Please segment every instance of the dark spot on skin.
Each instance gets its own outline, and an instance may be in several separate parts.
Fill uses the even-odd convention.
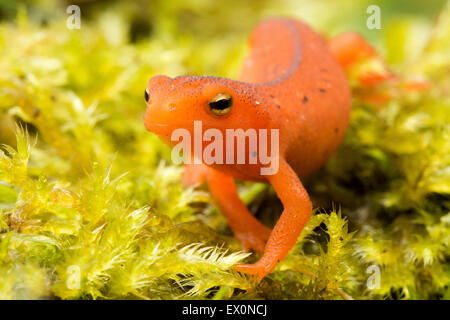
[[[302,101],[303,103],[307,103],[309,99],[308,98],[307,96],[304,96]]]
[[[321,68],[322,73],[323,72],[327,72],[327,69],[325,68]]]
[[[339,131],[339,128],[335,128],[334,131],[336,133],[340,132]]]
[[[325,93],[327,91],[323,88],[319,88],[319,90],[321,93]]]
[[[278,105],[276,105],[277,109],[280,109],[280,106]]]

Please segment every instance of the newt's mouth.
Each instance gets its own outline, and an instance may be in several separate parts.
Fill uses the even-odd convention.
[[[145,113],[144,116],[144,123],[147,130],[152,132],[157,133],[166,127],[168,127],[168,124],[161,123],[155,116],[155,115],[159,114],[150,111],[152,110],[148,108],[148,105]]]
[[[160,129],[167,128],[168,126],[168,124],[153,123],[146,121],[145,122],[145,126],[147,130],[155,133],[159,133],[160,130],[157,129]]]

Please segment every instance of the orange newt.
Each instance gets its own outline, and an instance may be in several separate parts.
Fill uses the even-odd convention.
[[[354,33],[345,33],[328,42],[297,19],[267,19],[256,27],[250,38],[250,52],[245,61],[238,81],[216,77],[183,76],[172,78],[165,76],[156,76],[150,79],[145,94],[147,105],[144,124],[148,130],[157,134],[172,147],[177,141],[171,141],[171,133],[178,128],[185,128],[194,136],[194,121],[202,121],[203,130],[214,128],[225,134],[226,129],[278,129],[279,133],[278,171],[271,175],[262,175],[260,169],[267,165],[260,162],[254,164],[218,163],[208,164],[188,164],[185,169],[184,180],[186,184],[199,183],[206,180],[212,195],[228,222],[234,234],[241,242],[245,251],[252,249],[263,254],[259,261],[253,264],[239,264],[234,267],[240,272],[256,275],[259,280],[270,273],[294,245],[312,212],[312,203],[300,179],[320,168],[336,150],[343,139],[348,125],[351,108],[351,92],[343,69],[360,59],[376,54],[371,46],[360,36]],[[284,210],[273,230],[260,223],[249,211],[240,199],[233,178],[254,181],[264,181],[271,184],[282,202]],[[223,148],[224,154],[231,151]]]

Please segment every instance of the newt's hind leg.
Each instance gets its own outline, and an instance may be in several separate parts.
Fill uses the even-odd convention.
[[[393,77],[393,75],[388,69],[384,62],[373,47],[360,35],[354,32],[345,32],[330,40],[329,43],[329,47],[332,53],[346,72],[350,71],[352,67],[361,63],[367,62],[367,66],[358,76],[359,83],[364,86],[373,86],[379,83],[381,83]]]
[[[362,60],[363,59],[376,56],[376,52],[372,46],[360,35],[354,32],[347,32],[341,34],[334,38],[329,41],[329,46],[332,53],[344,69],[346,69],[351,65]]]
[[[271,230],[260,222],[252,215],[239,197],[233,177],[209,167],[206,176],[210,192],[216,201],[221,211],[225,216],[231,229],[236,237],[240,240],[245,251],[252,249],[257,252],[263,252],[266,241],[269,237]]]

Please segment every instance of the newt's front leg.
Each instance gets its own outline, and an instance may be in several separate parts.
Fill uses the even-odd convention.
[[[200,185],[206,180],[206,176],[208,171],[208,167],[204,164],[197,164],[191,163],[186,165],[185,164],[182,178],[182,182],[185,187],[191,186]]]
[[[240,240],[245,251],[252,249],[257,252],[263,252],[266,241],[269,237],[271,230],[259,222],[249,211],[246,206],[239,197],[233,177],[209,167],[206,176],[210,192],[216,201],[222,213],[226,216],[228,223],[236,237]]]
[[[280,159],[280,167],[278,173],[268,177],[269,180],[283,204],[284,210],[280,218],[274,228],[266,244],[263,256],[254,264],[238,264],[235,269],[244,273],[256,275],[259,280],[272,271],[278,262],[283,259],[294,245],[297,239],[308,220],[312,211],[312,204],[307,193],[297,175],[290,166],[284,159]]]

